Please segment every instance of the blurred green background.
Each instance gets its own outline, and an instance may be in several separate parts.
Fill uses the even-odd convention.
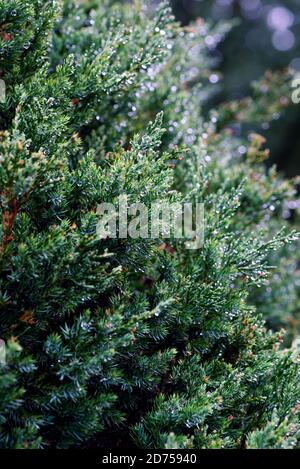
[[[211,51],[218,61],[218,68],[223,74],[223,83],[222,90],[217,99],[221,101],[242,98],[251,92],[251,82],[261,77],[267,69],[276,70],[290,67],[300,72],[300,0],[286,0],[282,1],[266,0],[171,0],[174,12],[178,20],[185,24],[200,17],[215,22],[238,17],[239,23],[233,29],[222,44],[216,49],[212,46]],[[300,120],[300,104],[288,107],[283,117],[275,119],[271,125],[263,124],[261,129],[255,129],[267,137],[271,153],[270,164],[276,163],[279,169],[289,176],[300,175],[300,132],[298,128]]]

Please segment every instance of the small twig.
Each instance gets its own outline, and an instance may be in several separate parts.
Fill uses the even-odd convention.
[[[13,225],[19,209],[19,205],[17,200],[16,199],[12,199],[9,203],[8,205],[8,209],[3,209],[2,213],[3,233],[3,237],[0,249],[0,252],[3,252],[6,248],[9,243],[13,240]]]

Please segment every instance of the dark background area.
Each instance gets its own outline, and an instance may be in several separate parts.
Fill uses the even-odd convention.
[[[290,67],[300,72],[300,0],[171,0],[176,18],[185,25],[199,17],[214,22],[221,21],[225,19],[238,18],[240,23],[233,28],[217,51],[219,62],[218,68],[223,74],[223,86],[219,99],[223,101],[242,98],[251,92],[251,82],[261,77],[267,69],[278,70]],[[300,104],[290,106],[283,116],[272,123],[269,129],[257,129],[268,138],[268,145],[271,150],[271,163],[276,163],[279,169],[289,176],[300,175],[300,130],[298,126],[300,119]]]

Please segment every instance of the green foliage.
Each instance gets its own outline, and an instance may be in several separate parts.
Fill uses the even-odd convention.
[[[109,447],[133,445],[144,447],[190,448],[289,447],[299,446],[299,411],[300,389],[298,354],[280,348],[282,333],[268,331],[262,313],[272,324],[273,304],[277,304],[275,329],[295,313],[296,300],[285,310],[289,297],[297,298],[295,288],[290,285],[283,298],[260,299],[280,281],[273,282],[271,258],[280,259],[281,276],[296,277],[292,245],[297,233],[283,227],[281,212],[294,194],[293,184],[282,181],[273,169],[266,174],[260,162],[267,154],[260,136],[251,134],[249,142],[234,137],[231,123],[265,120],[285,104],[274,94],[279,85],[285,90],[289,79],[286,75],[266,76],[263,91],[255,99],[220,107],[205,116],[199,104],[205,104],[212,93],[208,78],[211,60],[204,41],[210,33],[220,40],[231,25],[223,24],[212,31],[202,23],[181,31],[164,3],[153,16],[142,1],[128,5],[112,1],[0,2],[0,31],[5,31],[1,53],[2,78],[8,83],[6,101],[0,105],[0,198],[2,217],[0,228],[0,336],[7,344],[7,364],[0,364],[0,448],[32,448]],[[143,202],[148,208],[155,201],[205,202],[205,245],[195,252],[185,248],[184,240],[118,239],[96,237],[97,205],[102,202],[115,203],[124,192],[131,202]]]

